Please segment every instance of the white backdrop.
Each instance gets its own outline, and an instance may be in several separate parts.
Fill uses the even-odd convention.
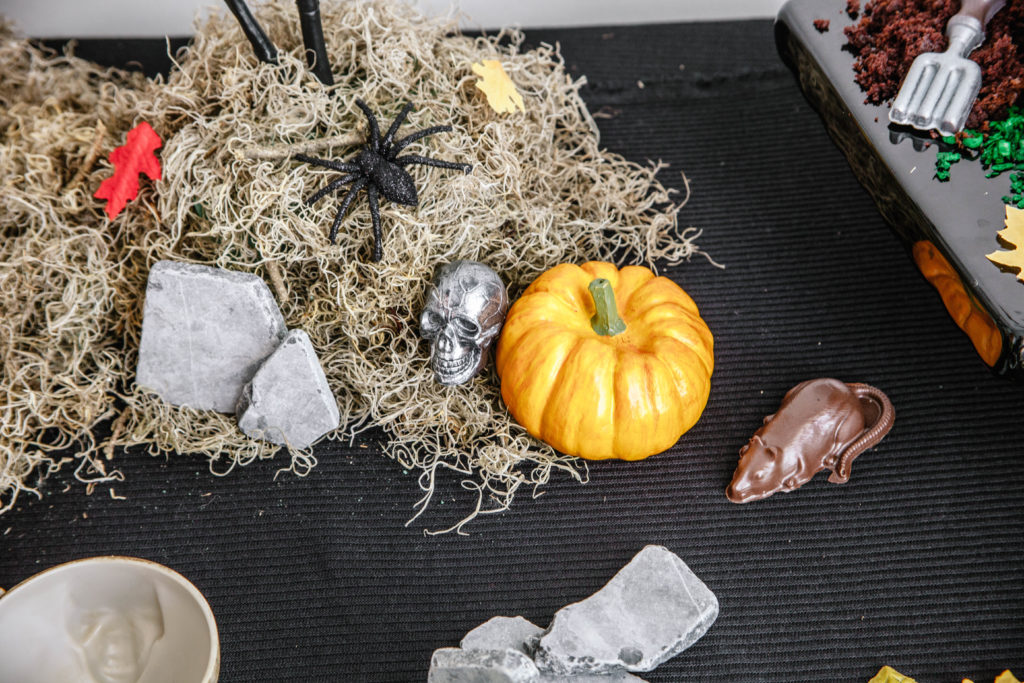
[[[663,22],[774,16],[784,0],[461,0],[457,5],[472,18],[466,26],[492,28],[503,25],[517,24],[526,27]],[[190,35],[193,18],[198,11],[215,4],[214,0],[0,0],[0,13],[13,20],[23,33],[36,37],[96,37],[173,36]],[[448,12],[453,4],[450,0],[415,0],[425,11],[435,14]]]

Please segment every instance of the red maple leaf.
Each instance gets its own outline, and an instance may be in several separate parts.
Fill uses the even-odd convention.
[[[108,200],[105,210],[111,221],[122,211],[128,201],[137,197],[139,186],[139,174],[143,173],[153,180],[159,180],[161,176],[161,165],[153,151],[162,146],[162,139],[145,120],[128,132],[125,146],[117,147],[108,157],[115,170],[113,175],[103,181],[94,195],[95,198]]]

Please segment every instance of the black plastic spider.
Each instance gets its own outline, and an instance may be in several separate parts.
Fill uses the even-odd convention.
[[[410,102],[399,113],[385,135],[381,138],[376,117],[362,100],[356,98],[356,103],[366,115],[370,131],[369,139],[356,156],[346,163],[312,157],[300,154],[293,158],[304,162],[340,171],[347,174],[317,191],[304,202],[311,205],[328,194],[352,182],[339,208],[329,234],[329,240],[334,245],[341,220],[360,189],[366,188],[374,233],[374,248],[372,260],[376,262],[382,259],[382,238],[378,199],[378,192],[390,201],[410,206],[418,205],[417,189],[411,175],[402,167],[415,164],[461,170],[468,174],[473,166],[415,155],[397,156],[400,152],[413,142],[436,133],[452,131],[450,124],[426,128],[393,142],[395,134],[414,105]]]

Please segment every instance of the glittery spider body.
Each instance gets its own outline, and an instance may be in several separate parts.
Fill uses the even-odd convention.
[[[418,206],[418,192],[412,176],[404,167],[417,164],[464,171],[468,174],[472,169],[471,165],[440,160],[413,154],[398,156],[404,149],[414,142],[431,135],[452,130],[450,125],[435,126],[420,130],[396,141],[395,135],[413,106],[411,102],[405,105],[382,138],[376,117],[365,102],[357,98],[356,103],[366,116],[369,127],[369,140],[349,162],[339,162],[300,154],[295,156],[297,160],[339,171],[346,174],[322,188],[304,201],[309,206],[327,195],[348,186],[332,225],[329,235],[330,243],[335,243],[339,227],[346,212],[360,190],[366,189],[374,235],[373,262],[380,261],[383,255],[379,203],[379,195],[395,203],[411,206]]]

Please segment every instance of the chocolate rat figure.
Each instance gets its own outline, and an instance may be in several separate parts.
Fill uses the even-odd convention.
[[[877,444],[891,429],[894,419],[894,408],[884,392],[868,385],[823,378],[802,382],[787,393],[778,411],[764,419],[764,423],[740,451],[740,461],[725,495],[734,503],[743,503],[765,498],[778,491],[789,492],[804,484],[823,468],[831,470],[830,483],[845,483],[849,478],[853,459],[865,450]]]

